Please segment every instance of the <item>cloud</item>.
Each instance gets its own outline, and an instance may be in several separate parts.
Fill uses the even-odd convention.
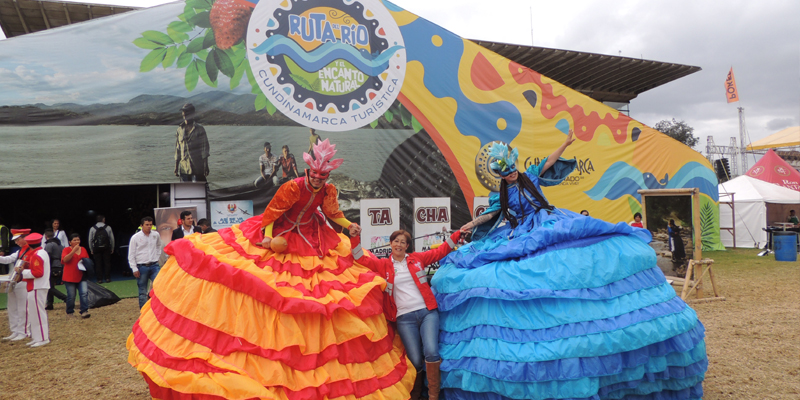
[[[782,129],[796,125],[795,118],[781,118],[779,119],[773,119],[767,122],[766,126],[768,130],[777,131],[782,130]]]

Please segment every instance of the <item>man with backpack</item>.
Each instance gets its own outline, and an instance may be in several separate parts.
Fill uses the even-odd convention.
[[[97,215],[97,224],[90,228],[88,239],[89,250],[93,257],[95,262],[95,274],[97,279],[97,283],[102,283],[104,279],[106,283],[110,283],[111,257],[113,253],[115,246],[113,231],[109,226],[105,224],[105,217],[102,215]]]
[[[56,237],[53,229],[46,229],[44,233],[45,244],[44,249],[49,257],[51,269],[50,270],[50,287],[47,293],[46,300],[45,310],[53,310],[53,306],[54,296],[62,301],[66,302],[67,296],[55,288],[57,285],[61,284],[61,279],[63,272],[63,267],[61,261],[61,254],[63,250],[60,239]]]

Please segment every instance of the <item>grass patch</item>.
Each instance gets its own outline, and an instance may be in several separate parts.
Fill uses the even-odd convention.
[[[116,280],[109,283],[102,283],[101,285],[115,293],[119,298],[138,298],[138,290],[137,281],[134,279],[128,279],[126,280]],[[0,293],[0,309],[5,310],[7,307],[7,293]],[[59,285],[55,288],[66,295],[66,292],[64,285]],[[54,303],[62,303],[58,298],[54,299]],[[78,295],[76,291],[76,308],[78,300],[77,299]],[[6,325],[7,323],[7,317],[6,319]]]

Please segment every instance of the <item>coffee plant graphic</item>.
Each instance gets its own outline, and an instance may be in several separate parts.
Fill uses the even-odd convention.
[[[277,110],[260,89],[251,70],[244,41],[252,9],[233,0],[186,0],[183,13],[177,16],[178,20],[170,22],[164,32],[148,29],[132,42],[136,46],[150,51],[140,62],[140,72],[148,72],[160,66],[164,69],[171,68],[185,69],[184,87],[190,92],[196,88],[200,80],[210,87],[217,89],[219,74],[227,76],[230,80],[230,90],[234,89],[242,83],[242,79],[246,76],[252,93],[256,95],[254,104],[256,111],[264,109],[272,116]],[[395,119],[405,127],[410,127],[416,133],[424,128],[409,110],[397,102],[382,117],[390,126]],[[376,119],[369,125],[375,129],[380,121]]]

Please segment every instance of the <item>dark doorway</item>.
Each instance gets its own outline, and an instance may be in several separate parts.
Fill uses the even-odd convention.
[[[29,228],[41,234],[49,226],[52,219],[59,219],[61,228],[68,234],[77,233],[81,236],[82,246],[86,247],[89,229],[95,224],[98,215],[105,216],[107,224],[112,228],[115,238],[115,249],[112,259],[113,273],[125,273],[127,268],[126,251],[120,251],[120,246],[126,246],[121,250],[126,250],[130,238],[136,231],[143,216],[153,216],[153,207],[169,207],[169,184],[155,185],[69,187],[55,188],[0,189],[0,223],[13,228]]]

